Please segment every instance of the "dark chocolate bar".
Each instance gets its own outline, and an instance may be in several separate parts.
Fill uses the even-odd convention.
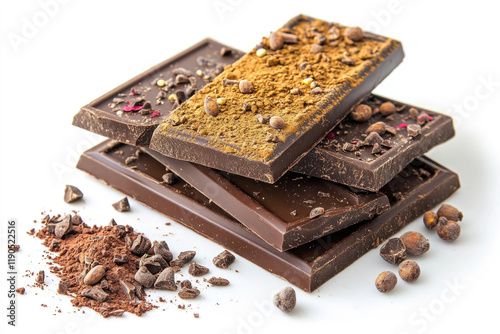
[[[395,40],[359,31],[357,36],[350,34],[354,29],[300,15],[292,20],[232,65],[227,67],[222,75],[200,90],[188,101],[172,112],[153,133],[150,148],[165,155],[266,182],[273,183],[295,164],[347,115],[351,107],[372,91],[404,58],[401,43]]]
[[[391,208],[373,219],[350,227],[285,252],[279,252],[235,220],[206,197],[181,179],[171,185],[166,185],[162,178],[165,173],[165,166],[146,153],[137,154],[137,159],[127,165],[125,159],[137,153],[137,148],[108,140],[85,152],[79,160],[77,167],[112,187],[183,224],[191,229],[276,275],[281,277],[305,291],[312,291],[348,266],[364,254],[398,231],[417,217],[444,200],[459,188],[458,176],[454,173],[426,158],[417,158],[381,190],[391,200]]]
[[[433,147],[446,141],[454,136],[453,123],[451,117],[435,112],[411,106],[376,95],[370,95],[361,103],[370,106],[375,113],[366,122],[358,122],[349,117],[344,120],[319,144],[291,169],[292,171],[322,178],[363,190],[377,191],[389,181],[415,158],[424,154]],[[367,139],[367,128],[378,122],[384,122],[386,127],[382,135]],[[390,109],[385,116],[380,111],[381,105],[387,102],[393,103],[387,108],[385,104],[382,108]],[[420,128],[421,133],[413,137],[409,135],[412,127]],[[392,107],[396,107],[391,114]]]
[[[148,146],[154,130],[169,115],[172,110],[223,71],[224,66],[232,63],[241,57],[243,53],[211,39],[207,38],[175,56],[155,66],[123,84],[85,106],[73,117],[73,125],[77,126],[112,139],[138,146]]]
[[[217,171],[204,166],[164,156],[147,148],[148,153],[185,181],[195,188],[228,213],[275,248],[282,251],[296,247],[365,220],[371,219],[374,215],[379,214],[390,207],[388,198],[383,193],[363,193],[357,194],[346,187],[333,182],[289,172],[279,179],[275,184],[271,184],[224,172]]]

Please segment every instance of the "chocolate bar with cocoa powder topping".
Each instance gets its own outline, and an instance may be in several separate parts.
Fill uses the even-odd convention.
[[[223,73],[172,112],[156,129],[151,140],[150,148],[164,155],[273,184],[325,137],[349,112],[350,108],[371,92],[404,58],[401,42],[362,31],[358,28],[345,26],[299,15],[266,38],[262,39],[261,44],[226,68]]]

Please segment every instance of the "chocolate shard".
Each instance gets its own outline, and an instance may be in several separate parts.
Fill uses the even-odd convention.
[[[80,199],[83,198],[83,194],[81,191],[81,190],[74,186],[68,185],[66,185],[64,193],[64,201],[67,203],[71,203]]]
[[[67,234],[71,232],[72,226],[72,219],[71,215],[66,215],[62,220],[55,225],[54,232],[55,236],[60,239],[64,237]]]
[[[112,204],[113,208],[118,211],[121,212],[126,212],[130,211],[130,207],[127,196],[126,198],[125,196],[124,198]]]
[[[175,189],[162,184],[161,179],[166,167],[148,154],[141,154],[139,168],[131,170],[123,164],[124,156],[113,153],[117,151],[132,152],[136,148],[123,144],[115,143],[112,149],[108,140],[82,154],[77,166],[108,185],[161,212],[231,251],[236,253],[261,267],[286,280],[305,291],[313,291],[371,249],[378,247],[383,241],[396,233],[407,224],[454,193],[460,185],[456,174],[424,157],[417,158],[381,190],[391,201],[391,209],[369,220],[323,237],[285,252],[278,251],[219,208],[210,200],[180,179]],[[424,169],[430,173],[429,177],[424,178],[420,176],[419,169]],[[286,211],[287,216],[291,210]]]
[[[81,295],[99,302],[103,302],[106,301],[109,296],[109,294],[104,291],[100,286],[93,286],[91,287],[85,288],[81,291]]]
[[[173,291],[177,290],[177,287],[175,281],[175,273],[173,268],[169,267],[167,267],[161,272],[156,281],[154,285],[155,289],[168,290]]]

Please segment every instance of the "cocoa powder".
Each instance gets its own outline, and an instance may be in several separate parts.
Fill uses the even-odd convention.
[[[73,225],[70,233],[59,239],[44,226],[35,236],[43,240],[43,245],[49,247],[55,239],[59,243],[56,255],[51,261],[59,266],[50,266],[51,272],[57,275],[61,280],[59,291],[72,297],[72,304],[77,307],[89,307],[105,317],[112,316],[121,316],[125,311],[139,316],[155,307],[150,303],[145,301],[144,294],[137,291],[133,300],[129,299],[122,289],[120,280],[138,286],[134,279],[134,275],[137,271],[136,262],[139,258],[132,253],[126,245],[125,238],[127,237],[133,240],[139,235],[129,226],[121,226],[89,227],[83,222],[78,225]],[[108,295],[105,300],[101,302],[88,298],[81,294],[90,288],[82,282],[85,274],[98,265],[103,265],[106,269],[104,276],[94,287],[99,287]],[[119,265],[114,262],[114,255],[126,255],[128,261]],[[44,222],[50,221],[50,217],[45,217]]]

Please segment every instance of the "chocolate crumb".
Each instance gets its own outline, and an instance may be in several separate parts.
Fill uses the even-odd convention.
[[[214,257],[212,262],[216,267],[225,269],[229,267],[235,260],[235,256],[233,254],[226,250],[223,251],[223,252]]]
[[[211,277],[207,282],[215,286],[226,286],[230,284],[229,280],[222,278],[218,277]]]

